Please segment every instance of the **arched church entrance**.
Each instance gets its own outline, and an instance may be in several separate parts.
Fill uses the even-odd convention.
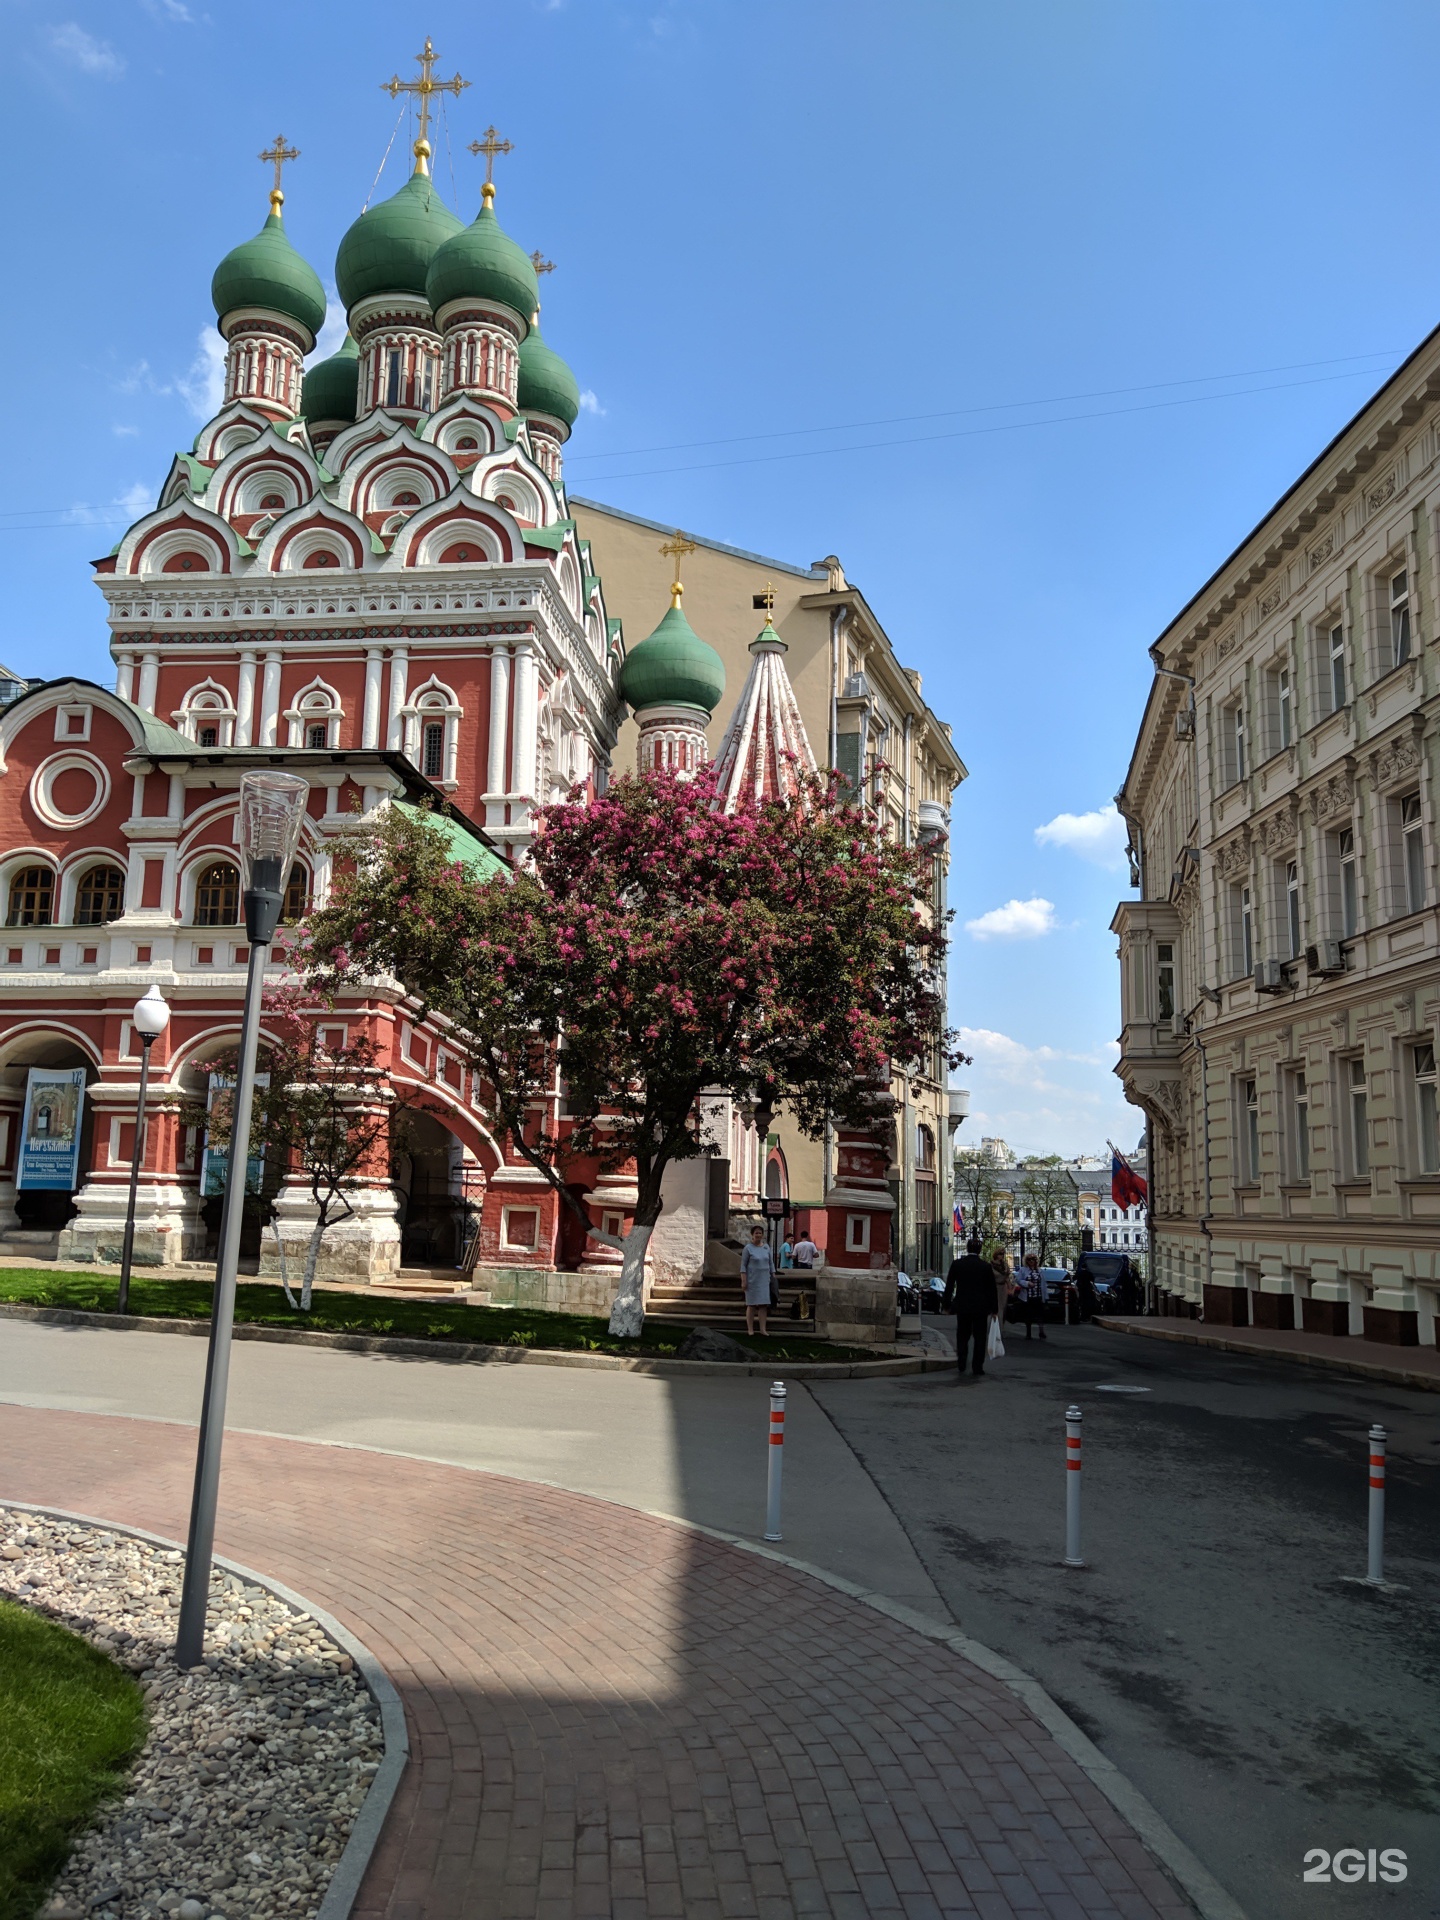
[[[487,1179],[486,1170],[436,1114],[422,1109],[401,1109],[392,1124],[391,1171],[401,1235],[401,1270],[465,1270],[474,1264]]]
[[[5,1134],[0,1162],[0,1241],[12,1251],[25,1250],[42,1254],[53,1251],[60,1231],[76,1213],[75,1198],[92,1165],[95,1146],[95,1119],[89,1092],[100,1074],[91,1056],[71,1035],[39,1029],[17,1037],[0,1050],[0,1122]],[[34,1145],[47,1148],[52,1170],[41,1168],[41,1152],[26,1153],[28,1089],[28,1133]],[[67,1076],[83,1071],[83,1092]],[[78,1131],[78,1152],[70,1149]],[[42,1069],[32,1084],[32,1069]],[[58,1174],[66,1184],[53,1184]]]

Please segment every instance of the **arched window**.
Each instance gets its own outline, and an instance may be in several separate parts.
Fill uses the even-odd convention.
[[[443,777],[444,771],[446,729],[443,721],[429,721],[423,727],[423,752],[422,771],[428,779],[439,779]]]
[[[916,1164],[917,1172],[934,1172],[936,1164],[935,1151],[935,1135],[929,1127],[922,1124],[917,1127],[916,1136]]]
[[[240,879],[237,867],[229,861],[215,861],[203,868],[196,881],[193,923],[198,926],[228,926],[237,924],[239,919]]]
[[[294,923],[303,918],[309,907],[309,877],[305,868],[297,862],[292,867],[287,885],[282,914],[285,923]]]
[[[11,926],[50,925],[52,920],[55,875],[51,868],[43,866],[30,866],[18,870],[11,879],[7,923]]]
[[[77,889],[73,924],[84,926],[99,926],[119,918],[124,910],[125,875],[121,869],[109,864],[92,867],[81,876]]]

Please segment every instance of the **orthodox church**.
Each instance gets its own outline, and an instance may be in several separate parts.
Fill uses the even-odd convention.
[[[390,805],[438,808],[456,853],[485,869],[525,860],[539,806],[578,788],[604,791],[628,708],[636,720],[638,765],[692,769],[708,758],[707,730],[725,695],[725,668],[681,610],[683,538],[664,543],[677,583],[656,630],[629,650],[565,491],[564,450],[580,405],[575,377],[540,334],[538,264],[499,224],[492,166],[506,144],[489,128],[479,214],[466,226],[441,200],[430,174],[429,99],[440,87],[427,41],[411,176],[396,194],[363,212],[339,241],[334,275],[349,327],[338,353],[312,361],[327,307],[321,280],[286,236],[281,168],[295,153],[277,139],[268,218],[215,268],[211,292],[225,351],[223,404],[165,476],[156,503],[94,567],[110,623],[114,689],[71,678],[36,684],[0,712],[0,891],[0,1244],[80,1261],[118,1257],[130,1174],[141,1049],[129,1016],[136,997],[158,984],[174,1015],[155,1047],[136,1241],[140,1260],[170,1264],[213,1252],[221,1186],[190,1113],[237,1034],[246,963],[237,854],[236,790],[247,767],[282,764],[310,782],[309,813],[286,907],[292,918],[326,895],[334,836],[359,813]],[[586,1239],[547,1186],[488,1130],[485,1087],[402,996],[378,994],[340,1009],[376,1039],[393,1088],[421,1109],[404,1149],[351,1196],[355,1215],[327,1236],[321,1275],[371,1280],[473,1260],[511,1273],[592,1273],[600,1305],[619,1255]],[[767,613],[717,755],[728,801],[782,789],[816,760],[785,667],[786,645]],[[717,1220],[758,1195],[761,1143],[750,1139],[741,1186],[700,1162],[653,1243],[656,1261],[681,1277],[698,1273]],[[581,1180],[595,1225],[620,1229],[635,1193],[621,1174]],[[274,1236],[305,1238],[307,1196],[283,1186],[264,1253],[253,1221],[250,1253],[273,1271]],[[69,1085],[69,1133],[40,1154],[33,1134]],[[716,1114],[721,1139],[754,1135],[753,1116]]]

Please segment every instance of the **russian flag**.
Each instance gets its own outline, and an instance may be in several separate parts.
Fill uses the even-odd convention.
[[[965,1223],[963,1210],[958,1200],[953,1207],[953,1229],[956,1237],[963,1237],[965,1232]]]
[[[1112,1144],[1112,1171],[1111,1194],[1112,1202],[1122,1209],[1145,1204],[1148,1198],[1148,1187],[1144,1178],[1135,1172],[1126,1159]]]

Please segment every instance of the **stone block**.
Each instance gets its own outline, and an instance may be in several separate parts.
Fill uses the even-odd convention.
[[[897,1286],[895,1269],[836,1268],[828,1265],[813,1270],[816,1332],[821,1337],[846,1345],[892,1345],[896,1337]]]

